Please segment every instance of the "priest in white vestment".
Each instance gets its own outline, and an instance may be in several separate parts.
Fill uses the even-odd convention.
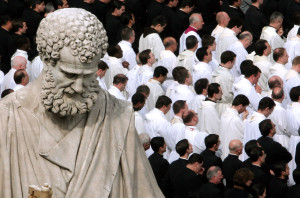
[[[300,142],[300,94],[299,96],[300,90],[300,86],[296,86],[298,87],[294,87],[291,91],[291,97],[292,103],[289,104],[286,111],[287,121],[287,128],[288,130],[291,134],[289,145],[289,151],[292,155],[293,159],[295,159],[296,148],[298,143]],[[290,169],[292,173],[294,169],[297,169],[296,165],[295,160],[291,160],[289,164]],[[293,181],[290,176],[290,184],[294,184],[294,181]],[[289,175],[292,176],[292,174]]]
[[[128,72],[126,76],[128,77],[128,83],[127,81],[126,92],[127,90],[129,97],[127,98],[131,98],[136,92],[137,86],[138,88],[137,81],[137,77],[139,70],[140,69],[142,65],[139,59],[139,53],[136,57],[136,59],[137,65],[136,65],[130,70]]]
[[[272,121],[276,126],[276,133],[273,138],[274,138],[274,140],[278,142],[283,146],[288,149],[289,147],[289,140],[290,134],[287,128],[286,110],[283,106],[282,102],[284,99],[284,95],[283,88],[279,87],[275,87],[272,92],[272,98],[274,101],[276,105],[272,113],[268,118],[272,120]]]
[[[122,92],[125,91],[126,86],[128,79],[124,74],[117,74],[115,77],[114,75],[113,84],[108,90],[109,93],[117,98],[121,100],[127,100],[127,99]]]
[[[228,47],[238,40],[236,36],[237,35],[241,32],[242,27],[242,23],[241,19],[235,18],[234,18],[229,21],[228,25],[220,35],[218,40],[217,41],[216,55],[216,59],[219,63],[220,61],[220,57],[222,53],[228,49]]]
[[[298,31],[300,26],[299,27],[300,24],[295,24],[294,24],[293,28],[289,31],[287,37],[287,41],[292,40],[290,39],[297,35]],[[300,20],[298,20],[299,22],[300,23]]]
[[[6,89],[13,89],[16,85],[16,84],[14,80],[14,74],[17,70],[22,69],[26,69],[26,66],[27,62],[25,58],[21,56],[17,56],[13,59],[12,63],[12,66],[8,73],[6,74],[5,74],[3,82],[1,88],[1,93]]]
[[[212,71],[213,71],[219,66],[219,62],[214,58],[214,56],[216,49],[216,41],[215,41],[216,39],[212,36],[208,35],[204,35],[202,38],[202,46],[204,47],[208,47],[208,52],[211,52],[212,54],[212,60],[208,63],[211,67]]]
[[[150,111],[155,108],[155,105],[157,100],[159,96],[164,95],[165,95],[162,85],[166,79],[167,77],[168,70],[164,67],[163,66],[159,66],[155,68],[153,76],[146,84],[149,88],[150,89],[150,93],[147,99],[146,106],[148,111]]]
[[[144,120],[140,113],[139,112],[144,106],[146,101],[146,97],[141,93],[136,93],[131,97],[131,101],[133,106],[135,117],[135,127],[138,134],[146,133],[144,125]]]
[[[176,144],[180,141],[185,138],[185,126],[182,119],[183,115],[187,113],[188,111],[188,107],[186,103],[186,101],[180,100],[178,100],[173,104],[173,108],[174,116],[171,120],[172,129],[171,127],[172,132],[170,144],[171,144],[170,147],[171,150],[168,161],[171,163],[176,160],[180,157],[178,153],[176,151]]]
[[[274,50],[273,54],[273,58],[275,62],[275,64],[271,65],[270,68],[270,75],[275,75],[280,76],[283,81],[288,70],[285,67],[285,66],[288,62],[289,56],[287,52],[284,48],[278,48]]]
[[[222,89],[219,84],[215,83],[211,83],[208,87],[208,97],[203,101],[201,101],[200,114],[199,118],[199,122],[197,126],[200,131],[204,131],[208,133],[209,134],[216,134],[218,135],[220,131],[220,117],[216,109],[216,102],[222,99]]]
[[[155,62],[156,61],[153,53],[148,49],[143,51],[139,54],[140,63],[141,61],[142,65],[137,73],[136,84],[136,86],[141,86],[139,85],[146,84],[153,76],[153,69],[152,67]]]
[[[253,58],[253,64],[256,66],[260,69],[261,73],[260,77],[258,81],[258,85],[261,87],[262,91],[261,95],[264,96],[266,96],[266,94],[269,90],[268,84],[267,84],[270,74],[270,68],[272,64],[269,60],[268,57],[269,56],[271,52],[271,48],[269,44],[266,40],[258,40],[255,44],[254,49],[255,47],[255,53],[256,53]]]
[[[265,26],[262,30],[260,38],[261,39],[267,40],[271,47],[272,51],[276,49],[276,48],[283,47],[284,45],[284,41],[281,37],[283,34],[283,29],[282,25],[283,21],[283,15],[279,12],[273,12],[271,16],[270,17],[270,21],[269,26]],[[270,62],[274,63],[272,52],[269,57],[268,56]]]
[[[221,100],[217,102],[217,107],[216,107],[220,117],[223,112],[224,112],[226,108],[231,106],[233,99],[233,90],[232,88],[234,80],[234,76],[232,75],[230,70],[232,69],[236,59],[236,54],[230,51],[226,51],[222,53],[221,58],[221,63],[219,67],[212,73],[212,78],[211,82],[214,83],[218,83],[221,87],[223,93],[222,98]]]
[[[206,148],[205,143],[205,139],[208,134],[207,132],[203,131],[199,131],[196,126],[197,125],[199,120],[197,115],[193,110],[189,110],[189,111],[183,118],[185,126],[186,124],[185,131],[185,137],[193,146],[193,153],[197,153],[199,154],[203,152]]]
[[[196,57],[196,53],[195,53],[198,48],[198,41],[196,37],[192,35],[192,36],[187,37],[186,42],[187,49],[179,54],[177,58],[178,62],[178,66],[182,66],[184,67],[191,72],[192,72],[192,66],[195,65],[198,61]]]
[[[201,101],[205,100],[207,96],[207,91],[209,83],[209,81],[205,78],[201,78],[203,79],[199,79],[194,85],[194,87],[196,94],[196,95],[193,100],[192,99],[191,106],[189,108],[193,110],[198,114],[198,119],[200,115]]]
[[[274,101],[270,98],[269,97],[265,97],[261,99],[258,106],[258,110],[253,112],[250,117],[246,120],[245,121],[245,126],[243,143],[244,145],[249,141],[255,139],[255,140],[261,137],[261,133],[259,129],[259,123],[267,118],[273,112],[274,108],[276,105]],[[247,156],[244,152],[242,155],[243,160],[246,160],[246,156]]]
[[[260,94],[261,93],[261,89],[260,88],[256,83],[257,83],[259,78],[260,78],[260,73],[259,68],[252,64],[251,69],[247,70],[247,72],[244,77],[233,83],[233,89],[234,97],[240,94],[246,95],[250,102],[250,104],[247,109],[247,111],[248,109],[250,116],[253,111],[257,111],[259,102],[262,98]]]
[[[217,43],[218,41],[218,39],[220,35],[224,30],[227,26],[230,20],[230,18],[226,12],[218,12],[216,15],[216,20],[218,24],[213,31],[212,30],[211,36],[215,37],[216,41]]]
[[[199,48],[196,53],[196,56],[199,61],[197,64],[193,65],[192,74],[193,79],[193,83],[194,85],[196,81],[202,78],[205,78],[209,80],[209,82],[211,82],[212,74],[212,69],[210,65],[208,64],[212,59],[212,55],[211,51],[208,51],[208,47],[201,47],[203,48]]]
[[[193,35],[197,38],[198,42],[198,48],[202,47],[202,41],[198,33],[199,30],[201,30],[204,24],[204,22],[201,14],[199,13],[193,13],[189,18],[189,24],[190,24],[188,28],[184,31],[179,40],[179,53],[183,52],[186,48],[187,50],[186,43],[186,38],[189,36]]]
[[[166,96],[159,96],[159,97],[156,103],[155,108],[148,113],[146,114],[144,124],[146,132],[149,135],[151,139],[158,136],[164,137],[166,143],[168,147],[169,150],[170,148],[170,143],[172,136],[171,137],[172,132],[171,128],[171,124],[167,119],[165,115],[167,114],[171,107],[172,102],[170,98]],[[153,149],[149,149],[148,151],[147,149],[147,156],[149,156],[153,153]],[[165,159],[168,159],[168,155],[169,153],[164,154]]]
[[[170,99],[171,98],[173,102],[176,102],[178,100],[184,100],[186,101],[188,106],[190,106],[191,102],[193,99],[195,95],[191,90],[189,87],[192,83],[192,77],[189,71],[184,68],[182,68],[180,74],[181,72],[181,76],[178,76],[178,82],[179,84],[172,90]]]
[[[286,66],[287,69],[291,69],[293,60],[296,56],[300,56],[300,31],[298,35],[298,33],[293,37],[288,40],[284,45],[284,47],[286,50],[289,56],[288,62]]]
[[[164,16],[160,15],[160,16],[155,17],[152,22],[151,27],[146,27],[144,32],[141,36],[139,40],[139,52],[141,52],[145,50],[150,49],[154,55],[157,62],[158,59],[161,51],[165,50],[165,48],[159,34],[160,33],[163,31],[167,24],[167,22]]]
[[[247,31],[243,31],[239,36],[239,40],[236,41],[226,49],[233,52],[236,54],[236,60],[234,65],[232,69],[231,68],[231,72],[235,78],[239,77],[241,74],[240,66],[243,61],[246,60],[246,55],[247,57],[248,53],[246,49],[250,44],[251,46],[252,40],[253,38],[251,33]]]
[[[163,40],[163,41],[165,48],[165,50],[161,51],[157,64],[157,66],[161,66],[165,67],[168,71],[167,78],[163,85],[164,89],[165,91],[169,85],[174,81],[172,76],[172,72],[173,70],[177,65],[177,58],[174,53],[177,49],[177,41],[172,37],[168,37]]]
[[[129,70],[133,69],[137,64],[136,59],[136,54],[133,49],[132,46],[132,44],[135,40],[135,32],[132,28],[126,27],[121,31],[121,37],[122,39],[118,44],[121,48],[123,52],[122,61],[127,61],[129,64]]]
[[[107,87],[104,81],[104,77],[106,73],[109,68],[108,66],[104,61],[100,61],[98,64],[98,70],[96,71],[97,79],[101,88],[105,90],[107,90]]]
[[[107,88],[111,87],[112,83],[113,85],[113,80],[114,76],[118,74],[122,74],[126,75],[128,71],[128,69],[127,68],[123,66],[121,58],[123,54],[123,53],[119,45],[117,45],[109,47],[107,51],[108,57],[104,59],[105,58],[101,59],[108,64],[109,69],[104,77],[104,80]]]
[[[287,94],[285,95],[286,103],[289,104],[291,102],[290,95],[289,96],[290,91],[293,87],[298,86],[300,85],[300,55],[293,60],[293,64],[291,69],[289,70],[288,71],[285,76],[284,88],[284,92],[289,94]]]
[[[244,121],[247,117],[249,113],[246,109],[246,108],[249,104],[250,103],[248,99],[245,95],[237,95],[234,99],[232,105],[232,107],[227,108],[221,116],[220,131],[220,135],[221,143],[220,147],[222,151],[222,155],[221,157],[223,161],[226,158],[229,153],[229,144],[231,140],[239,140],[243,143],[244,135]],[[240,115],[241,114],[242,114],[243,113],[242,119]]]

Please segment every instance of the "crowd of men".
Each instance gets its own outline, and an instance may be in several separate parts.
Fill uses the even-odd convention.
[[[151,0],[147,1],[121,0],[58,0],[53,1],[35,0],[22,1],[16,0],[0,0],[0,75],[1,97],[26,86],[38,77],[43,68],[43,63],[37,53],[35,39],[37,29],[41,20],[53,11],[70,7],[81,8],[91,12],[102,22],[107,33],[109,46],[105,55],[98,63],[97,77],[100,87],[121,100],[131,101],[135,114],[135,125],[159,186],[166,197],[240,197],[300,197],[300,111],[300,0],[281,1],[253,0],[196,1],[190,0]],[[77,41],[71,41],[75,46]],[[76,32],[76,28],[69,31]]]

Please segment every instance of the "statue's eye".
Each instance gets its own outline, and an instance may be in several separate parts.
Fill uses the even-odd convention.
[[[78,77],[78,75],[76,74],[69,73],[65,73],[66,77],[70,79],[74,79]]]

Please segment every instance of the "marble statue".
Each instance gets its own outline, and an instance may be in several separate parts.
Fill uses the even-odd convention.
[[[0,100],[0,197],[11,198],[27,197],[29,185],[42,186],[45,182],[51,186],[53,194],[51,198],[100,198],[110,197],[115,198],[164,197],[158,186],[135,129],[133,109],[129,102],[119,100],[100,88],[96,76],[97,64],[107,47],[107,39],[106,32],[101,24],[94,15],[82,9],[66,8],[48,14],[46,18],[42,20],[38,29],[36,41],[39,54],[44,64],[44,68],[40,76],[26,87],[15,92]]]

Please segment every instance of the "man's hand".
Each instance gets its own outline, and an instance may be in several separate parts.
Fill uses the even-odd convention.
[[[257,84],[256,83],[255,88],[256,92],[260,94],[261,94],[262,91],[261,87]]]
[[[284,32],[282,27],[280,27],[277,32],[280,37],[282,36]]]
[[[128,69],[129,65],[130,64],[126,61],[124,61],[123,60],[122,65],[124,68]]]
[[[198,174],[203,175],[203,174],[205,170],[205,168],[201,167],[200,172],[199,170]]]
[[[246,109],[243,113],[243,120],[244,120],[248,117],[249,113]]]

